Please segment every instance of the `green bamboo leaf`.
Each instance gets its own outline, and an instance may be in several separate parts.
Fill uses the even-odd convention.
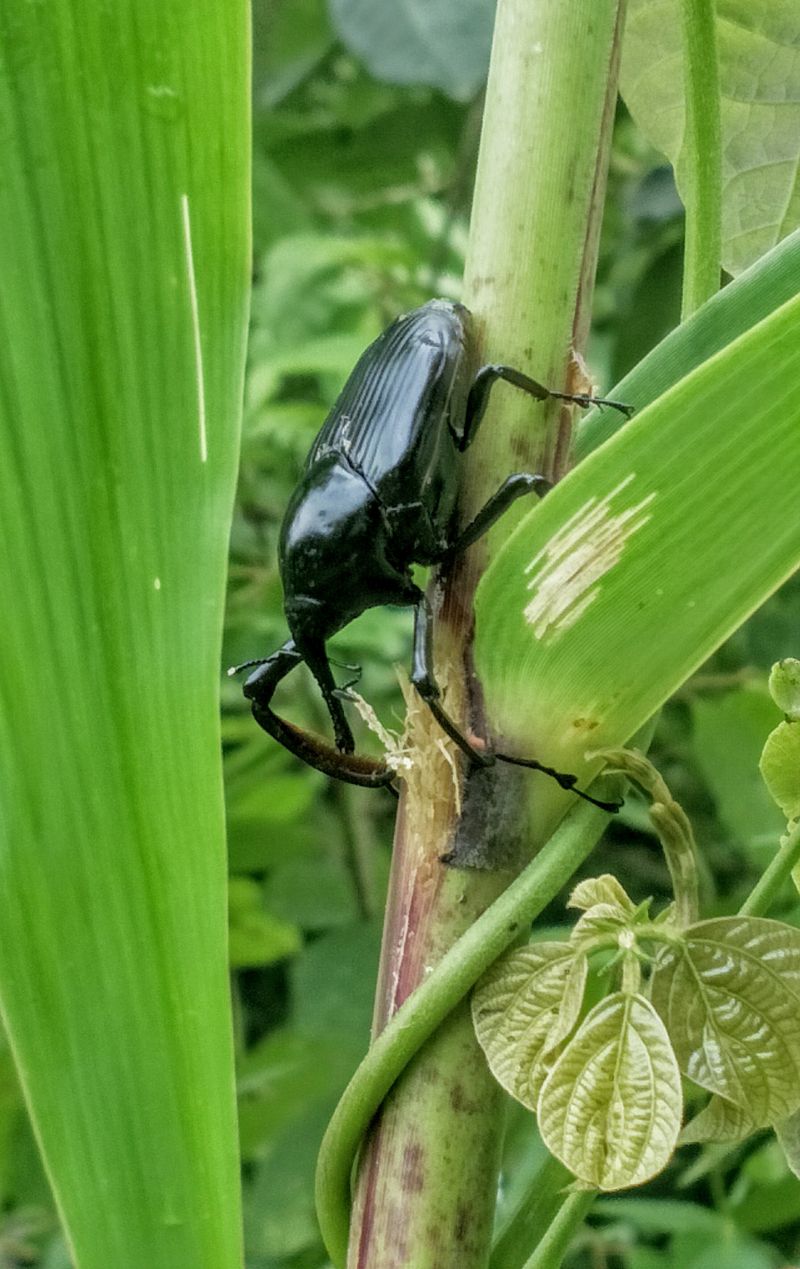
[[[680,1145],[712,1142],[720,1144],[738,1144],[757,1131],[759,1126],[746,1111],[723,1098],[715,1095],[711,1097],[707,1105],[685,1125],[680,1136]]]
[[[228,534],[235,477],[249,278],[248,8],[237,0],[149,0],[119,5],[8,1],[0,18],[0,116],[3,120],[0,254],[0,698],[0,1000],[12,1047],[76,1267],[91,1269],[232,1269],[242,1263],[226,934],[224,830],[219,759],[219,651]]]
[[[544,1057],[573,1028],[581,1007],[587,970],[586,959],[567,944],[542,942],[512,952],[500,958],[483,977],[472,995],[472,1013],[476,1034],[495,1078],[515,1098],[534,1111],[545,1072]]]
[[[673,387],[572,472],[517,528],[488,568],[476,595],[476,659],[496,731],[520,753],[566,770],[582,770],[586,752],[622,742],[637,730],[723,639],[799,565],[800,545],[796,512],[800,473],[800,343],[797,339],[800,298],[795,298]]]
[[[694,1082],[741,1108],[760,1127],[792,1114],[800,1105],[800,1031],[796,1022],[800,1013],[800,931],[780,922],[754,917],[728,917],[701,922],[686,930],[681,945],[664,949],[658,957],[651,982],[652,1001],[667,1027],[680,1067]]]
[[[800,197],[796,182],[800,150],[800,14],[794,0],[716,0],[723,150],[723,265],[734,276],[800,224]],[[684,181],[684,90],[682,33],[679,0],[630,0],[621,71],[621,91],[638,126],[672,162],[680,191]]]
[[[657,1174],[668,1162],[678,1139],[682,1104],[680,1075],[665,1027],[650,1003],[642,996],[618,992],[603,1000],[591,1011],[548,1075],[539,1098],[539,1127],[546,1146],[584,1183],[605,1191],[637,1185]]]

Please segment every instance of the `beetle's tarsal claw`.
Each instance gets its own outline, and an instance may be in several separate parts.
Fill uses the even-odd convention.
[[[595,798],[577,787],[578,778],[575,774],[562,772],[541,763],[534,759],[524,759],[501,753],[495,753],[495,759],[512,764],[539,771],[553,779],[565,790],[609,813],[616,814],[622,807],[623,803],[619,801],[612,802]]]

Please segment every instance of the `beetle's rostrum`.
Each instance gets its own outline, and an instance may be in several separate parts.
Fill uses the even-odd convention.
[[[485,766],[500,760],[541,770],[578,795],[597,802],[575,787],[577,777],[551,769],[537,761],[475,748],[443,709],[433,670],[431,609],[425,594],[412,580],[411,565],[441,565],[466,550],[524,493],[545,494],[550,484],[541,474],[511,474],[461,533],[453,533],[460,478],[460,457],[474,439],[495,381],[505,379],[540,401],[553,397],[585,406],[602,403],[629,413],[628,406],[587,396],[553,392],[511,367],[487,364],[472,377],[471,314],[462,304],[434,300],[396,319],[361,356],[313,444],[283,520],[278,552],[290,638],[270,656],[230,670],[256,667],[243,686],[258,725],[302,760],[331,776],[363,786],[389,785],[395,774],[386,765],[358,755],[326,652],[326,640],[368,608],[385,605],[407,605],[415,607],[412,681],[441,726],[472,763]],[[318,683],[332,721],[336,748],[290,724],[270,708],[277,685],[299,662],[305,662]],[[617,803],[596,802],[605,809],[617,810]]]

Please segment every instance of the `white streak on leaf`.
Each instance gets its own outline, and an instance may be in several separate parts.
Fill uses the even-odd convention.
[[[618,563],[628,539],[652,518],[644,511],[657,495],[652,492],[635,504],[613,513],[610,505],[636,477],[633,473],[601,499],[592,497],[572,516],[526,566],[525,572],[531,575],[527,586],[533,596],[524,609],[524,617],[531,624],[538,640],[553,639],[573,625],[600,593],[600,580]]]
[[[180,202],[187,281],[190,305],[195,362],[198,414],[198,424],[200,459],[202,463],[207,462],[208,454],[205,391],[198,299],[193,252],[189,202],[188,195],[183,193]]]

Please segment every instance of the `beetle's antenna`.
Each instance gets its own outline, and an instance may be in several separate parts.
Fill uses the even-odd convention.
[[[266,664],[267,658],[252,659],[238,665],[232,666],[227,669],[227,676],[232,677],[245,670]]]

